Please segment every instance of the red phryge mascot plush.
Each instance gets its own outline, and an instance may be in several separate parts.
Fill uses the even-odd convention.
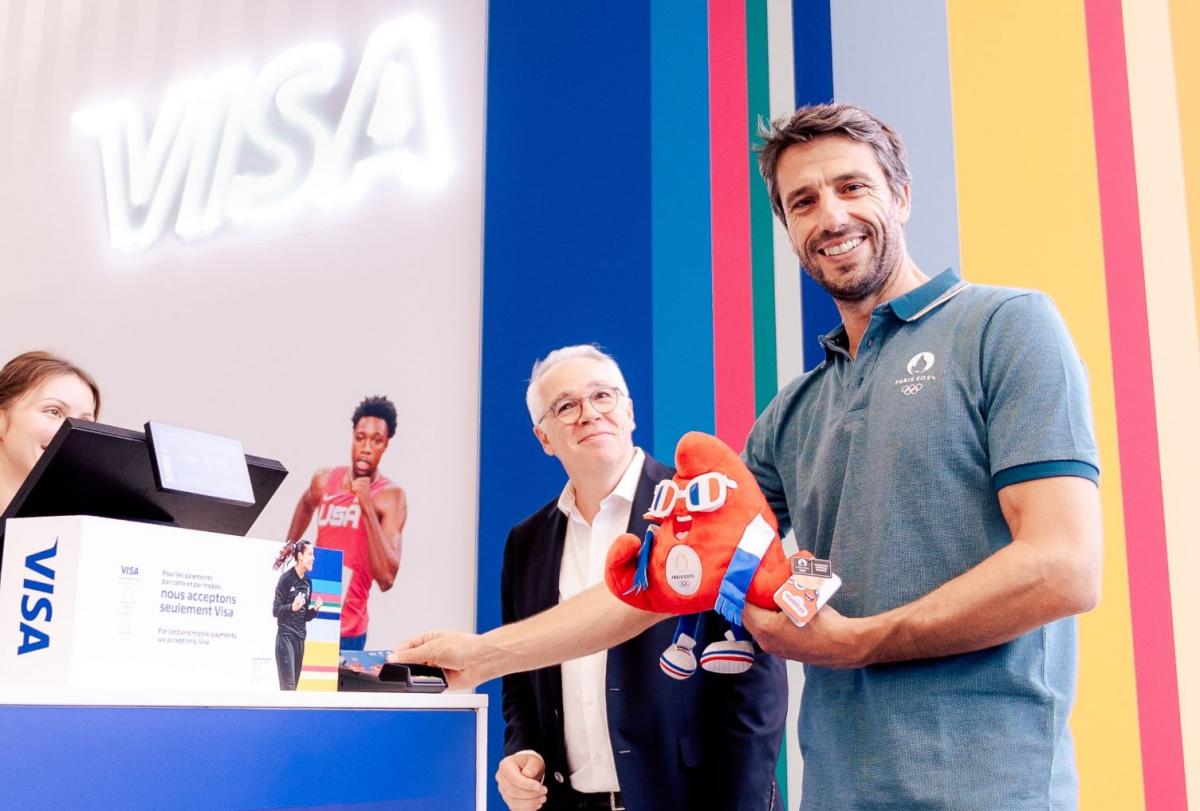
[[[780,543],[776,519],[751,474],[736,453],[716,437],[692,431],[679,441],[676,452],[676,476],[658,484],[646,519],[662,521],[661,525],[651,525],[642,541],[628,533],[614,541],[607,558],[606,583],[611,592],[626,603],[645,610],[682,615],[672,644],[659,661],[664,673],[681,680],[696,672],[695,646],[699,612],[716,609],[732,626],[725,639],[707,645],[699,664],[710,672],[742,673],[753,664],[753,645],[740,623],[745,602],[775,610],[774,593],[791,576],[791,565]]]

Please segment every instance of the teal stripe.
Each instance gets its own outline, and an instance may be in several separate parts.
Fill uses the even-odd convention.
[[[1052,460],[1014,466],[996,473],[993,477],[993,485],[997,491],[1009,485],[1037,479],[1064,476],[1081,477],[1098,484],[1099,470],[1089,463],[1073,460]]]
[[[758,171],[756,153],[752,150],[749,156],[753,325],[755,376],[755,414],[761,413],[776,393],[778,386],[775,310],[773,215],[765,185]],[[770,93],[767,0],[746,0],[748,102],[750,142],[753,146],[761,142],[758,137],[758,122],[770,121]]]
[[[688,430],[714,431],[712,260],[711,237],[707,18],[706,5],[685,0],[652,0],[650,8],[651,150],[652,327],[653,431],[652,453],[665,461],[673,460],[677,440]]]
[[[749,157],[752,291],[753,329],[755,375],[754,390],[756,416],[762,412],[778,390],[778,374],[775,299],[773,213],[764,183],[758,170],[757,155],[752,149]],[[770,84],[767,0],[746,0],[748,115],[750,144],[754,146],[761,142],[758,136],[759,122],[770,122]],[[781,746],[775,772],[781,795],[780,808],[789,808],[788,791],[787,746]]]

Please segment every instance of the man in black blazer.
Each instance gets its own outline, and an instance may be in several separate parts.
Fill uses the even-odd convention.
[[[676,622],[668,619],[607,652],[504,678],[505,755],[496,774],[499,790],[511,809],[672,808],[770,809],[779,803],[774,774],[787,708],[786,675],[782,661],[760,652],[748,673],[722,676],[700,670],[688,681],[675,681],[660,672],[658,657],[671,643]],[[591,345],[558,349],[534,366],[527,397],[535,434],[547,454],[558,457],[569,477],[561,495],[512,528],[506,544],[501,589],[503,621],[507,624],[532,616],[602,581],[607,546],[624,530],[641,537],[648,522],[642,517],[657,483],[674,472],[632,445],[633,408],[616,361]],[[721,637],[724,630],[713,613],[704,616],[701,645]]]

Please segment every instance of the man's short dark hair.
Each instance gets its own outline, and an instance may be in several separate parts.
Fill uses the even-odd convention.
[[[364,417],[375,417],[383,420],[387,427],[389,440],[394,436],[397,425],[397,412],[393,403],[386,396],[367,396],[356,408],[352,417],[352,425],[356,425]]]
[[[890,126],[863,108],[844,103],[830,103],[805,106],[772,122],[769,126],[760,128],[761,144],[757,147],[759,168],[767,189],[774,212],[781,222],[786,222],[776,174],[778,161],[784,152],[793,145],[807,143],[822,135],[840,135],[868,145],[872,148],[893,194],[899,199],[911,181],[907,151],[901,138]]]

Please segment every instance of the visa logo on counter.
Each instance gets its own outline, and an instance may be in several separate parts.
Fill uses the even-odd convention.
[[[342,208],[356,201],[378,179],[391,176],[412,190],[438,189],[451,174],[450,146],[434,27],[423,17],[412,15],[379,26],[370,36],[337,121],[327,113],[331,94],[343,81],[343,51],[333,42],[299,45],[279,54],[256,73],[244,66],[173,84],[166,93],[148,138],[142,113],[129,99],[95,105],[74,114],[72,124],[99,142],[110,239],[114,249],[133,253],[154,246],[170,228],[184,240],[201,240],[228,222],[238,226],[276,226],[305,208]]]
[[[20,631],[23,639],[16,652],[20,655],[47,648],[50,644],[49,629],[43,630],[32,624],[41,620],[48,624],[52,619],[53,608],[50,597],[41,595],[53,595],[55,572],[43,562],[56,556],[58,539],[56,537],[54,544],[46,549],[26,556],[25,565],[27,575],[23,582],[23,588],[28,592],[22,595]],[[35,574],[42,579],[35,579],[27,574]],[[44,620],[40,619],[44,613]]]

